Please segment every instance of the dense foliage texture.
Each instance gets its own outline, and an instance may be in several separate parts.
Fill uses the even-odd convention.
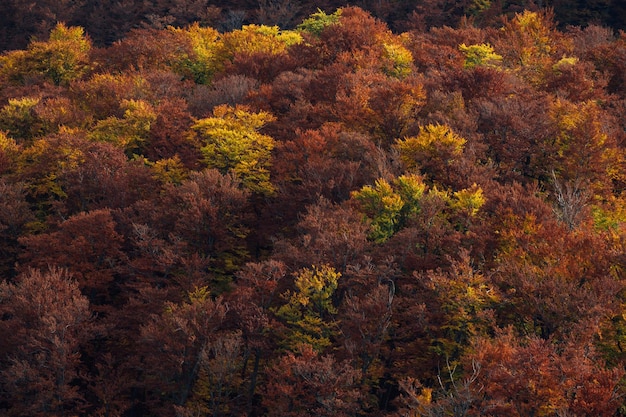
[[[256,17],[280,16],[285,20],[218,28],[204,2],[160,2],[168,17],[152,16],[152,25],[134,29],[112,44],[94,43],[83,28],[59,23],[42,38],[0,56],[0,414],[8,416],[355,416],[618,416],[626,413],[626,35],[598,25],[558,29],[551,11],[523,10],[496,18],[490,1],[456,2],[476,19],[427,30],[424,19],[437,19],[437,13],[412,15],[398,32],[360,7],[343,7],[331,12],[314,11],[297,22],[289,1],[263,1]],[[75,12],[110,7],[109,13],[134,2],[62,2],[50,3],[45,10],[70,21]],[[205,20],[185,23],[186,10],[205,13]],[[388,2],[371,2],[379,14]]]
[[[248,24],[279,26],[284,29],[292,29],[303,23],[312,31],[320,30],[325,25],[318,20],[314,22],[308,19],[319,11],[331,12],[348,4],[362,8],[397,31],[418,27],[425,29],[430,27],[455,26],[466,17],[482,27],[496,27],[502,22],[501,17],[505,15],[511,17],[525,9],[535,11],[548,7],[554,10],[559,25],[563,28],[570,26],[585,26],[590,23],[599,24],[618,30],[626,30],[626,5],[620,0],[501,0],[376,0],[360,0],[353,2],[326,0],[319,1],[295,0],[230,0],[40,0],[34,1],[4,0],[0,5],[0,50],[23,49],[31,39],[44,40],[57,21],[88,28],[92,40],[99,46],[108,45],[127,36],[129,32],[136,28],[162,29],[170,25],[181,27],[197,22],[214,27],[224,33]]]

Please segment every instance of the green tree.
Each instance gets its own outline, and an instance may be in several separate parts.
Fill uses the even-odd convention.
[[[502,56],[495,53],[493,47],[488,44],[477,44],[468,46],[464,43],[459,45],[459,49],[465,56],[464,68],[473,68],[477,66],[497,67],[502,60]]]
[[[383,242],[397,232],[409,217],[419,212],[420,200],[426,190],[426,186],[420,177],[415,175],[405,175],[395,179],[393,185],[384,179],[378,179],[374,186],[366,185],[360,190],[352,193],[352,198],[358,202],[360,209],[371,223],[370,239],[379,243]]]
[[[322,10],[318,8],[317,12],[310,15],[310,16],[297,26],[297,29],[301,31],[310,33],[318,37],[324,29],[328,26],[338,23],[341,15],[341,9],[338,9],[333,13],[329,15]]]

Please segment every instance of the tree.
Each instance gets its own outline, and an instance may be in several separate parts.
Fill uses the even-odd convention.
[[[606,75],[599,72],[594,64],[588,61],[582,61],[576,56],[562,58],[552,66],[552,71],[546,75],[545,86],[546,90],[558,96],[573,102],[583,102],[591,100],[603,100],[606,94],[606,89],[608,82]]]
[[[66,130],[56,135],[36,140],[29,146],[22,149],[16,160],[16,178],[23,182],[28,194],[28,199],[33,205],[33,209],[38,217],[40,228],[44,227],[43,222],[48,215],[63,213],[62,201],[67,197],[59,178],[64,170],[75,168],[79,165],[83,157],[79,144],[81,140],[80,134],[74,131]]]
[[[618,397],[619,393],[618,382],[622,371],[603,368],[601,363],[597,360],[593,347],[568,345],[560,352],[553,343],[536,338],[518,339],[509,331],[504,330],[493,340],[481,340],[477,342],[474,353],[467,358],[473,361],[480,370],[476,378],[475,386],[483,389],[475,407],[476,412],[489,410],[495,415],[518,415],[570,413],[577,415],[613,415],[619,407]]]
[[[44,0],[32,5],[26,5],[17,0],[7,0],[0,11],[3,19],[0,24],[3,28],[1,36],[3,40],[0,46],[0,50],[12,50],[25,48],[34,39],[45,39],[58,22],[73,22],[80,14],[80,10],[84,7],[86,2],[82,0],[75,1],[65,0],[56,1]]]
[[[39,105],[40,99],[36,97],[25,97],[17,99],[9,99],[9,102],[0,111],[0,128],[13,139],[22,144],[31,144],[34,138],[45,135],[44,123],[35,112],[35,106]]]
[[[607,89],[609,93],[616,94],[624,99],[623,88],[626,83],[626,79],[624,76],[624,68],[623,59],[626,52],[626,35],[620,34],[619,38],[611,42],[606,42],[607,37],[604,38],[605,42],[595,44],[593,49],[589,53],[591,60],[600,71],[606,71],[608,74],[608,84]]]
[[[25,270],[12,285],[6,282],[0,283],[0,309],[3,318],[0,322],[0,329],[7,338],[2,344],[2,365],[0,369],[3,403],[9,416],[31,415],[35,416],[74,413],[82,409],[86,400],[80,390],[81,347],[95,334],[88,299],[80,293],[79,285],[66,270],[52,267],[44,272],[34,269]]]
[[[248,96],[256,91],[259,86],[258,80],[249,76],[236,73],[225,76],[216,80],[211,84],[210,88],[201,86],[196,87],[198,94],[187,99],[189,103],[189,108],[193,110],[193,114],[198,117],[207,115],[214,107],[224,104],[234,107],[239,104],[243,104],[247,102]],[[202,99],[202,103],[197,101]]]
[[[347,363],[337,363],[332,356],[321,356],[310,346],[305,344],[299,346],[295,352],[287,352],[274,364],[267,371],[269,381],[263,389],[263,403],[267,410],[267,415],[271,417],[321,416],[325,417],[336,416],[341,417],[353,415],[359,411],[359,402],[362,396],[355,387],[359,378],[359,373],[351,368]]]
[[[223,70],[225,63],[219,53],[223,48],[223,41],[218,31],[210,27],[201,27],[197,22],[183,29],[168,27],[167,34],[173,34],[175,39],[179,39],[186,44],[186,51],[168,59],[173,70],[178,73],[200,84],[208,84],[212,82],[215,75]]]
[[[587,320],[597,322],[606,317],[613,317],[620,305],[616,296],[621,290],[623,284],[615,277],[614,267],[622,262],[614,255],[609,242],[600,234],[585,227],[569,231],[565,225],[558,224],[550,212],[550,217],[542,219],[534,213],[518,216],[509,213],[504,223],[506,231],[497,226],[502,232],[498,254],[495,265],[496,271],[492,277],[493,282],[500,288],[504,310],[499,322],[515,326],[523,334],[536,335],[546,339],[552,337],[561,338],[578,324]]]
[[[255,12],[255,16],[259,23],[267,25],[276,25],[284,28],[293,26],[301,8],[300,4],[291,0],[263,0],[259,2],[259,7]]]
[[[488,44],[471,45],[459,44],[459,49],[465,56],[464,68],[473,68],[477,66],[497,67],[503,57],[495,53],[492,46]]]
[[[199,120],[192,128],[198,133],[202,143],[201,150],[204,160],[208,167],[217,169],[224,174],[231,172],[240,179],[245,187],[254,192],[267,195],[274,193],[274,188],[270,181],[269,167],[271,163],[271,151],[274,147],[274,139],[258,131],[265,124],[274,120],[273,116],[266,112],[252,113],[245,107],[238,106],[234,108],[226,105],[215,107],[212,117]]]
[[[476,105],[478,115],[478,131],[484,135],[484,143],[488,145],[487,156],[492,161],[499,175],[500,181],[507,182],[515,181],[525,183],[531,180],[546,179],[546,167],[554,165],[548,161],[555,151],[546,145],[546,141],[553,137],[556,133],[552,122],[546,109],[551,107],[552,100],[544,94],[531,92],[523,92],[516,95],[506,97],[502,96],[486,97],[478,101]]]
[[[301,31],[309,33],[315,36],[319,36],[326,27],[338,23],[341,16],[341,9],[338,9],[330,15],[325,13],[324,11],[318,8],[317,12],[313,13],[307,18],[302,21],[297,27]]]
[[[145,75],[128,71],[117,71],[112,73],[105,72],[92,75],[89,79],[74,81],[69,88],[68,95],[79,107],[87,109],[90,118],[86,117],[91,123],[111,117],[123,118],[124,112],[127,108],[122,105],[123,101],[141,100],[151,95],[151,87]],[[114,71],[114,64],[108,64],[107,69]]]
[[[425,94],[419,78],[405,74],[407,79],[399,79],[393,75],[386,75],[385,72],[403,71],[399,68],[395,68],[393,64],[382,64],[382,68],[375,72],[366,70],[358,71],[354,74],[349,73],[345,75],[338,89],[337,95],[332,106],[337,118],[348,126],[372,135],[375,140],[385,147],[397,138],[405,135],[414,130],[415,120],[424,103]],[[375,65],[380,65],[381,57],[373,57]]]
[[[315,204],[308,206],[297,224],[294,238],[289,241],[285,240],[277,242],[274,248],[275,257],[283,260],[289,265],[295,268],[303,267],[311,262],[316,265],[329,264],[344,274],[350,265],[359,264],[366,256],[370,245],[367,240],[369,225],[362,221],[362,215],[349,205],[345,204],[333,204],[323,197]]]
[[[304,343],[310,345],[316,352],[322,352],[331,345],[331,337],[335,330],[334,323],[329,320],[337,313],[332,297],[337,287],[341,274],[337,272],[331,267],[324,265],[305,268],[297,272],[294,283],[295,289],[284,294],[287,303],[277,309],[275,314],[286,323],[287,329],[282,341],[286,348],[293,351],[300,345]]]
[[[277,26],[271,26],[250,24],[234,30],[228,31],[222,34],[216,44],[211,61],[211,66],[222,70],[230,75],[238,74],[253,78],[262,82],[269,82],[279,73],[289,68],[299,65],[290,58],[289,50],[302,42],[302,37],[298,31],[282,30]]]
[[[15,274],[15,267],[20,250],[18,242],[19,237],[26,232],[29,223],[34,220],[34,216],[25,198],[25,192],[21,183],[11,183],[0,177],[0,256],[2,260],[0,264],[0,276],[7,278],[12,278]]]
[[[353,59],[358,59],[360,54],[356,54],[355,52],[371,48],[380,41],[380,39],[390,32],[384,22],[376,19],[362,9],[355,7],[343,7],[336,13],[338,17],[337,23],[325,25],[319,36],[323,46],[323,50],[328,59],[333,60],[344,53],[353,54]],[[322,21],[325,19],[320,15]]]
[[[375,241],[381,242],[387,239],[397,231],[399,227],[400,217],[400,212],[404,206],[404,203],[399,195],[394,192],[390,184],[382,178],[376,181],[375,188],[368,186],[363,187],[358,193],[354,192],[354,198],[362,203],[362,209],[368,217],[372,218],[372,231],[369,236]]]
[[[242,357],[243,343],[240,330],[231,333],[214,335],[211,342],[202,350],[199,366],[198,379],[194,387],[194,393],[183,410],[195,416],[199,413],[209,413],[213,416],[232,415],[237,409],[237,401],[233,399],[238,396],[241,385],[241,369],[243,365]],[[181,408],[177,408],[177,413],[181,413]]]
[[[346,357],[350,359],[353,367],[361,372],[360,390],[372,393],[363,400],[363,408],[375,408],[374,393],[378,398],[379,404],[383,403],[386,394],[383,381],[388,375],[387,361],[391,358],[390,351],[397,338],[392,339],[394,328],[392,317],[395,313],[396,280],[398,272],[393,265],[384,264],[378,265],[371,262],[351,265],[345,274],[338,292],[342,294],[342,300],[339,306],[337,320],[340,331],[338,339],[342,343],[341,350],[335,355],[337,358]]]
[[[489,335],[495,325],[495,319],[494,315],[499,306],[500,296],[496,287],[483,275],[473,267],[472,262],[467,251],[460,251],[459,260],[450,260],[451,267],[445,271],[441,269],[420,274],[414,271],[414,275],[425,289],[431,293],[425,297],[428,311],[434,312],[429,322],[433,328],[430,332],[432,336],[431,349],[440,358],[445,358],[446,366],[456,366],[464,353],[469,348],[471,341],[479,337]]]
[[[621,150],[617,149],[614,136],[608,135],[603,127],[602,116],[596,104],[592,101],[576,104],[563,100],[556,100],[550,108],[550,117],[556,128],[555,136],[549,139],[549,146],[556,151],[552,158],[557,178],[571,182],[579,181],[588,183],[591,192],[597,195],[604,195],[607,177],[611,179],[620,180],[621,167],[624,163],[624,157]]]
[[[412,224],[423,215],[440,216],[442,220],[447,221],[451,227],[462,230],[468,226],[469,219],[475,216],[485,201],[481,188],[475,184],[468,188],[453,192],[439,191],[436,186],[429,189],[420,176],[413,174],[398,176],[391,184],[383,178],[377,180],[374,186],[366,185],[360,190],[352,193],[352,199],[357,203],[357,207],[371,223],[369,238],[377,243],[383,243],[402,229]],[[422,215],[422,207],[426,204],[437,211],[432,213],[426,211]]]
[[[249,232],[250,218],[248,202],[249,193],[241,187],[240,182],[231,174],[223,175],[213,168],[197,172],[191,172],[188,179],[182,181],[180,185],[169,183],[164,186],[163,192],[133,205],[132,209],[127,211],[124,222],[129,235],[141,230],[147,231],[139,235],[131,251],[134,265],[150,266],[144,271],[157,270],[159,279],[167,277],[169,282],[173,279],[183,282],[193,281],[198,278],[190,274],[190,269],[200,273],[202,282],[194,283],[201,286],[211,285],[211,290],[220,293],[227,289],[233,274],[249,259],[245,240]],[[150,248],[152,244],[159,248],[156,252]],[[162,259],[155,263],[155,256]],[[188,292],[193,288],[185,287]]]
[[[555,29],[554,16],[551,12],[538,12],[526,10],[524,12],[515,14],[514,18],[505,23],[504,29],[494,44],[495,50],[502,52],[502,61],[504,66],[513,70],[532,85],[540,84],[545,80],[545,76],[550,70],[553,64],[568,53],[569,46],[560,33]]]
[[[73,276],[78,286],[93,305],[101,305],[110,301],[112,284],[118,267],[126,259],[121,250],[123,237],[115,231],[115,222],[109,209],[102,209],[89,212],[83,212],[71,217],[64,222],[60,224],[58,231],[20,237],[19,241],[24,247],[20,257],[23,264],[37,268],[42,268],[49,265],[67,269]]]
[[[462,156],[467,139],[462,138],[448,127],[443,125],[428,125],[420,128],[420,133],[416,136],[407,137],[403,139],[398,139],[395,144],[395,148],[399,152],[401,160],[408,171],[412,172],[419,171],[429,176],[434,179],[445,178],[444,172]]]
[[[144,147],[144,155],[152,161],[164,160],[177,157],[184,166],[189,169],[198,168],[201,156],[194,145],[194,143],[189,139],[189,135],[193,121],[185,101],[181,99],[164,99],[155,110],[156,118],[150,126],[148,138]]]
[[[15,165],[19,152],[20,148],[14,139],[10,138],[3,132],[0,135],[0,174],[5,174],[14,171],[16,167]]]
[[[339,124],[329,123],[316,130],[309,130],[301,132],[294,138],[285,142],[278,142],[272,168],[273,183],[277,189],[276,199],[272,200],[264,212],[265,219],[264,226],[272,228],[263,232],[268,235],[273,234],[272,230],[278,230],[289,239],[297,231],[296,227],[306,207],[316,205],[322,198],[330,203],[339,204],[349,199],[351,192],[376,179],[379,163],[383,166],[386,155],[374,145],[368,136],[361,133],[346,131]],[[285,256],[299,258],[296,269],[311,264],[301,246],[302,257],[288,249]],[[331,238],[332,230],[328,229],[319,232],[330,240],[343,239],[338,234]],[[341,269],[333,260],[323,260],[322,263],[330,263]],[[351,214],[342,210],[351,220],[355,214]],[[345,223],[338,218],[328,221]],[[310,226],[303,226],[305,231]],[[340,256],[342,250],[335,255]],[[330,212],[329,217],[335,217]]]
[[[398,177],[394,183],[396,190],[384,179],[377,180],[375,186],[364,186],[359,192],[354,192],[352,198],[360,204],[362,212],[372,221],[370,239],[380,243],[385,241],[401,228],[411,216],[419,212],[420,199],[426,190],[426,186],[418,176],[414,175]]]
[[[399,415],[412,416],[466,415],[471,416],[488,415],[501,416],[552,415],[614,415],[619,408],[621,389],[618,382],[623,374],[622,370],[605,368],[588,338],[590,332],[581,329],[584,336],[576,335],[559,344],[533,337],[519,337],[510,328],[497,330],[495,337],[482,336],[475,340],[463,359],[465,373],[455,366],[447,365],[448,376],[438,375],[439,387],[429,387],[412,378],[408,378],[401,383],[406,405]]]
[[[112,143],[121,148],[130,156],[134,154],[142,154],[146,146],[151,126],[156,121],[157,116],[152,106],[147,102],[140,100],[123,100],[120,106],[123,111],[123,118],[121,119],[114,116],[98,121],[88,135],[89,140],[108,142]]]
[[[241,374],[248,388],[245,393],[247,409],[249,413],[256,409],[255,405],[261,378],[263,377],[265,364],[273,357],[276,351],[280,327],[274,315],[275,309],[279,307],[281,300],[280,293],[285,285],[287,274],[287,267],[282,261],[268,260],[257,263],[248,263],[236,273],[236,285],[229,300],[233,308],[231,311],[232,315],[230,319],[241,332],[244,361]]]
[[[232,60],[236,55],[241,54],[249,55],[266,53],[274,56],[282,54],[286,52],[289,46],[302,42],[302,38],[300,34],[294,31],[281,31],[278,26],[255,25],[246,25],[239,29],[228,32],[222,37],[223,45],[223,49],[219,52],[224,58]]]
[[[155,176],[155,172],[141,160],[129,160],[125,154],[123,149],[113,143],[89,141],[82,139],[72,142],[75,152],[80,153],[79,162],[74,164],[65,164],[58,175],[58,180],[64,192],[64,210],[58,209],[63,217],[81,212],[107,208],[114,209],[120,209],[132,206],[135,202],[151,198],[159,189],[159,184]]]
[[[201,372],[211,366],[210,355],[211,346],[218,349],[217,332],[221,326],[228,308],[221,298],[213,298],[205,286],[189,292],[186,300],[180,303],[168,302],[162,312],[153,314],[150,319],[141,329],[141,337],[146,349],[152,353],[145,358],[147,369],[146,389],[148,397],[147,401],[151,406],[152,412],[158,415],[172,416],[174,406],[183,407],[190,400]],[[216,368],[208,371],[217,372]],[[219,413],[218,409],[212,411]]]
[[[48,41],[30,41],[27,51],[15,51],[3,56],[0,77],[7,77],[11,82],[24,83],[27,77],[41,77],[50,81],[57,85],[68,85],[70,81],[80,78],[88,71],[90,62],[89,53],[91,49],[91,42],[85,35],[82,27],[68,27],[59,22],[50,33]]]

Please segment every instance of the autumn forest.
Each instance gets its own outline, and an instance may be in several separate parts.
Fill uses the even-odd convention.
[[[396,12],[352,6],[300,11],[278,8],[293,1],[264,2],[253,23],[210,7],[196,22],[179,22],[182,12],[128,27],[75,25],[70,19],[34,28],[28,39],[6,35],[0,60],[0,416],[196,417],[205,416],[265,417],[606,416],[626,415],[626,34],[608,20],[574,17],[564,26],[556,8],[494,9],[489,1],[474,0],[447,21],[445,10]]]

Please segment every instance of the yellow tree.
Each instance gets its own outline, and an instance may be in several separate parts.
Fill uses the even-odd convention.
[[[5,174],[3,173],[9,172],[15,169],[15,163],[19,154],[20,148],[15,140],[7,136],[4,132],[0,131],[0,174]]]
[[[216,53],[222,46],[222,42],[218,31],[209,27],[201,27],[196,23],[183,29],[170,27],[167,29],[176,36],[181,38],[191,46],[190,50],[182,50],[173,61],[171,65],[174,70],[186,77],[191,78],[197,83],[203,84],[207,84],[211,81],[214,74],[223,68],[223,62],[218,61]]]
[[[277,26],[255,25],[246,25],[239,29],[221,34],[216,29],[200,27],[197,23],[182,29],[169,27],[167,33],[174,35],[175,39],[181,41],[182,48],[171,56],[169,64],[174,71],[201,84],[210,84],[215,74],[224,70],[227,65],[235,60],[237,56],[267,55],[274,56],[285,54],[289,46],[302,42],[302,37],[298,31],[283,31]]]
[[[458,157],[462,154],[466,140],[455,133],[445,125],[434,125],[430,124],[421,128],[420,133],[416,136],[408,137],[396,141],[395,147],[399,152],[401,160],[407,169],[412,170],[421,168],[431,160],[440,160],[451,161]]]
[[[333,324],[330,320],[332,316],[336,314],[337,310],[333,304],[332,297],[337,287],[341,274],[327,265],[301,269],[295,276],[295,291],[285,293],[287,303],[276,310],[276,315],[285,321],[288,329],[284,339],[285,346],[294,352],[302,343],[310,345],[314,350],[321,352],[331,344],[330,338],[333,333]]]
[[[367,185],[352,194],[352,198],[358,202],[362,211],[371,223],[369,238],[377,242],[383,242],[399,230],[408,217],[418,212],[420,200],[426,188],[420,177],[412,175],[399,177],[391,184],[383,179],[378,179],[374,186]]]
[[[222,38],[223,43],[221,52],[226,59],[232,59],[237,54],[261,54],[278,55],[286,52],[288,47],[302,42],[302,37],[298,32],[292,31],[283,31],[277,26],[255,25],[247,25],[239,29],[224,34]]]
[[[384,179],[378,179],[373,186],[367,185],[352,193],[352,198],[357,204],[364,217],[370,224],[370,233],[368,237],[375,242],[382,243],[415,220],[422,212],[422,207],[425,203],[432,204],[434,200],[439,202],[437,211],[441,211],[442,218],[456,229],[463,229],[468,226],[472,217],[476,216],[485,201],[482,189],[475,184],[468,188],[453,192],[445,190],[441,191],[434,187],[429,189],[420,176],[412,174],[397,177],[391,183]]]
[[[152,124],[156,121],[156,113],[150,104],[142,100],[122,100],[121,107],[124,112],[123,118],[119,118],[112,116],[106,119],[99,121],[89,135],[89,139],[113,143],[123,148],[128,154],[140,153],[147,138]]]
[[[476,44],[467,46],[465,43],[459,45],[459,49],[465,56],[465,60],[464,67],[470,69],[477,66],[498,67],[502,60],[502,56],[494,52],[493,47],[489,44]]]
[[[548,13],[541,13],[526,11],[518,14],[502,28],[501,37],[496,43],[496,50],[502,51],[502,61],[505,67],[511,68],[526,80],[534,84],[540,84],[544,79],[546,72],[551,71],[552,65],[569,52],[570,46],[564,41],[564,37],[556,31],[552,15]]]
[[[270,182],[271,152],[275,144],[272,138],[259,132],[265,124],[274,120],[274,116],[266,112],[252,113],[247,107],[239,106],[234,108],[227,105],[222,105],[215,108],[212,117],[199,120],[192,128],[198,133],[202,145],[200,149],[204,157],[204,162],[211,168],[215,168],[224,174],[230,172],[236,175],[249,190],[262,194],[268,195],[274,193],[274,188]]]
[[[554,148],[554,168],[559,177],[567,181],[579,179],[590,182],[595,192],[602,189],[612,180],[617,182],[624,180],[623,168],[624,160],[623,151],[617,146],[615,137],[607,134],[606,123],[598,105],[594,100],[581,103],[574,103],[561,99],[556,99],[548,110],[550,117],[556,128],[556,135],[549,139],[548,145]]]
[[[4,76],[15,82],[21,83],[26,78],[39,76],[49,80],[58,85],[67,85],[71,80],[81,77],[89,68],[89,53],[91,49],[91,42],[85,35],[83,28],[79,27],[68,27],[60,22],[51,32],[48,41],[34,41],[30,43],[26,51],[21,50],[10,52],[0,58],[0,76]]]
[[[44,133],[44,125],[42,120],[38,118],[35,112],[35,108],[41,100],[37,97],[23,97],[18,99],[18,98],[9,99],[7,104],[0,109],[0,130],[6,132],[6,134],[20,143],[30,143],[35,137],[40,136]]]
[[[68,197],[59,179],[64,170],[77,168],[84,160],[84,155],[79,146],[81,136],[72,131],[63,131],[56,135],[35,140],[31,145],[21,148],[15,158],[15,171],[18,178],[24,182],[25,189],[31,199],[35,202],[39,216],[42,220],[55,201],[61,201]],[[44,226],[43,222],[30,225],[35,228]]]
[[[414,276],[430,292],[429,301],[438,304],[432,309],[440,313],[438,317],[441,321],[433,323],[431,348],[433,352],[454,364],[467,349],[471,340],[478,335],[484,335],[493,329],[495,322],[493,313],[500,300],[497,288],[481,273],[473,268],[473,261],[466,250],[461,250],[458,260],[451,260],[451,266],[449,270],[431,270],[424,273],[414,272]]]

